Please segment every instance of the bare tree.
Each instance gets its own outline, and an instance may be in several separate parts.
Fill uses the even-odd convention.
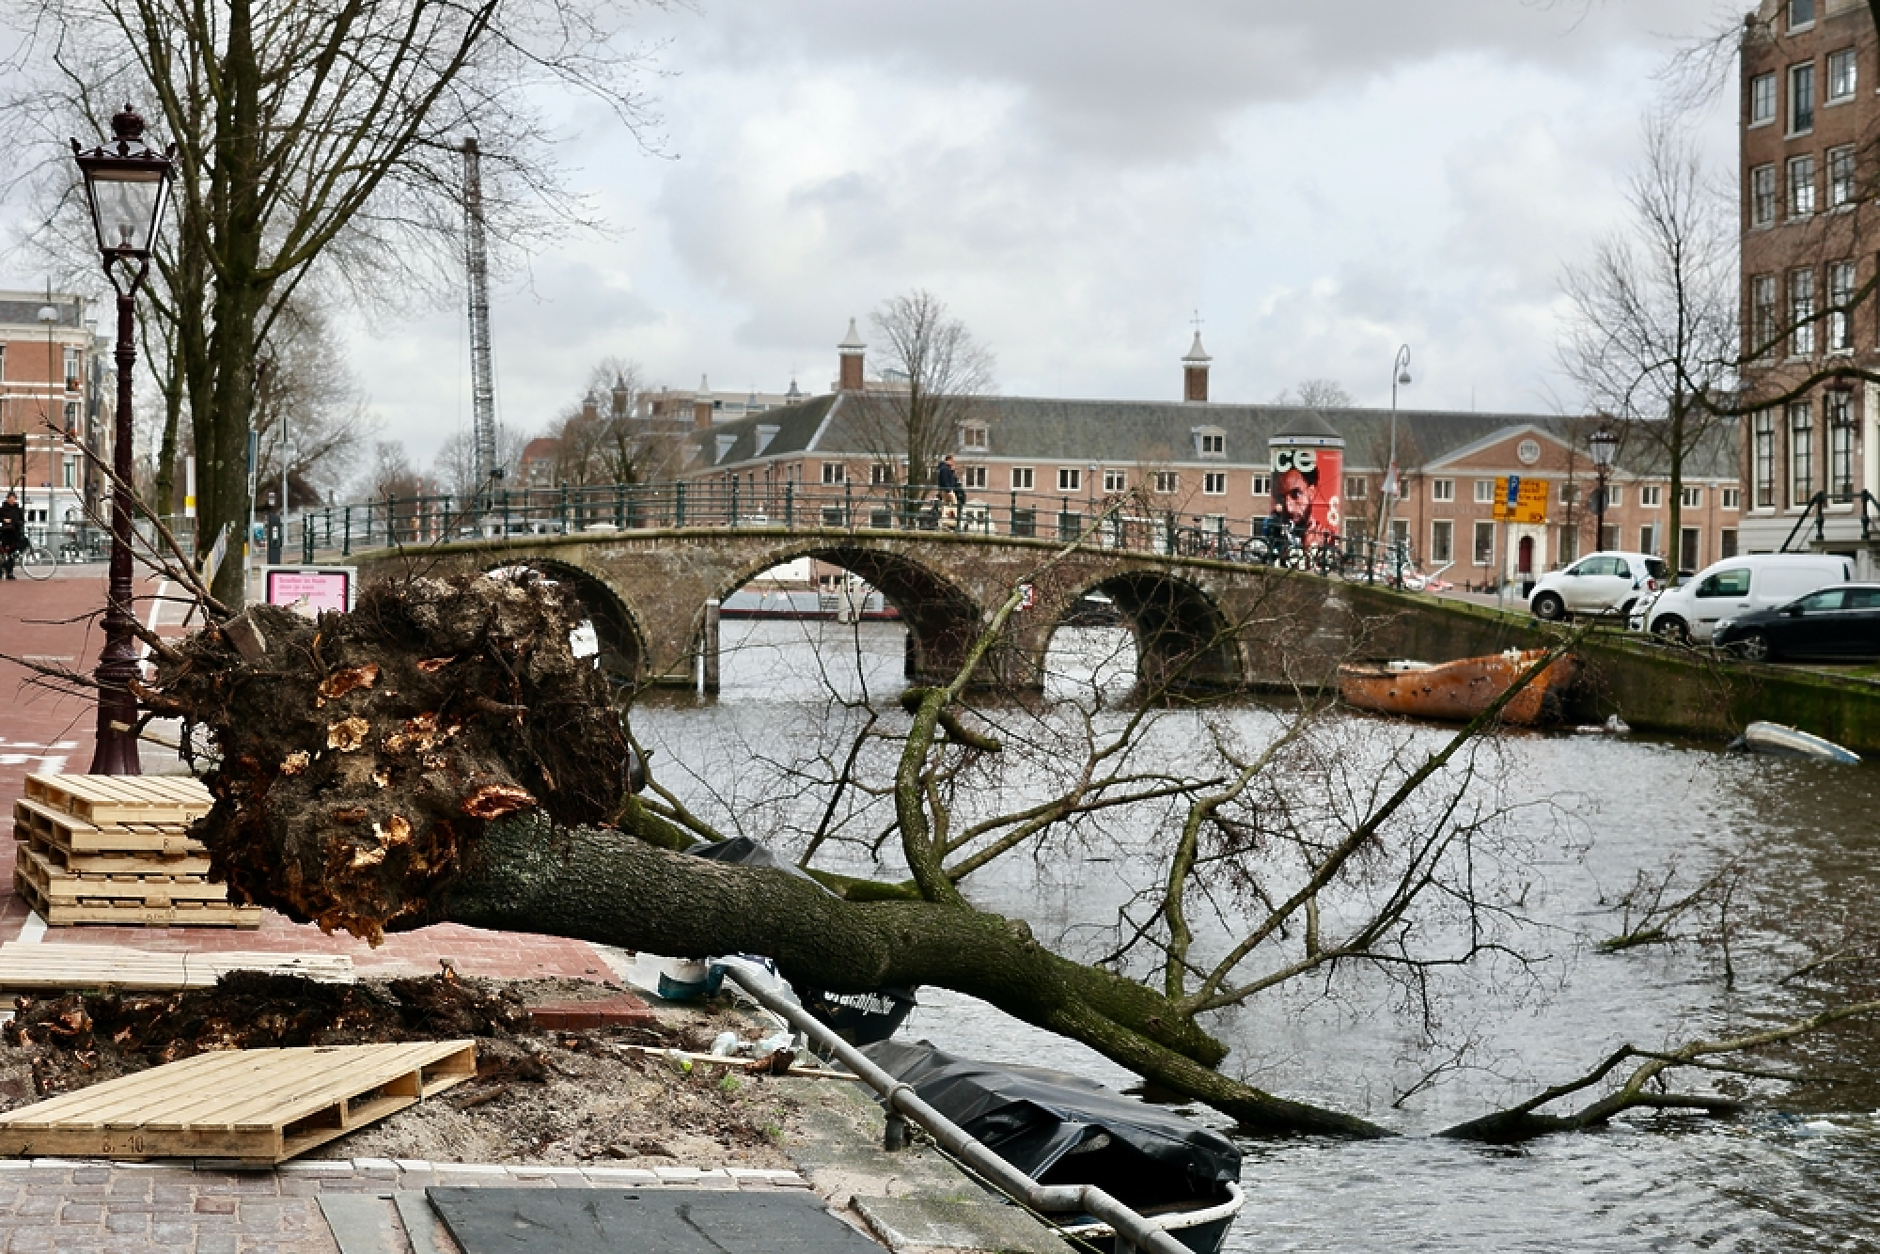
[[[1558,351],[1564,368],[1581,390],[1587,409],[1611,414],[1621,422],[1623,460],[1669,477],[1667,559],[1675,571],[1680,563],[1682,489],[1687,461],[1731,414],[1739,348],[1736,234],[1728,203],[1710,186],[1694,147],[1667,118],[1653,117],[1645,127],[1645,165],[1631,177],[1627,195],[1633,219],[1626,229],[1601,240],[1588,264],[1567,267],[1562,283],[1573,310]]]
[[[194,427],[202,536],[242,523],[249,508],[246,460],[259,359],[290,295],[318,269],[373,294],[440,289],[439,276],[457,269],[462,213],[458,151],[463,135],[478,135],[484,149],[486,224],[498,239],[524,239],[548,220],[575,220],[578,206],[558,193],[547,128],[534,110],[543,83],[569,86],[602,98],[631,131],[646,123],[644,104],[631,87],[637,57],[626,47],[617,7],[580,0],[475,0],[466,6],[441,0],[273,5],[231,0],[206,8],[173,0],[53,0],[12,6],[11,18],[27,37],[12,116],[63,116],[43,109],[50,96],[95,123],[123,99],[146,105],[158,143],[176,142],[176,246],[158,257],[168,295],[154,304],[178,325],[171,343],[180,404]],[[38,151],[36,167],[48,219],[72,205],[70,155],[50,143]],[[228,604],[243,599],[239,572],[230,564],[219,573],[218,595]]]
[[[485,491],[500,490],[504,483],[487,484],[479,482],[474,433],[467,427],[460,427],[441,447],[433,462],[432,476],[440,491],[458,501],[469,501]],[[496,465],[506,471],[517,467],[528,437],[505,425],[499,424],[496,435]]]
[[[1300,381],[1296,390],[1283,390],[1273,398],[1272,404],[1286,406],[1295,405],[1316,409],[1348,408],[1355,404],[1354,399],[1338,381],[1327,378],[1314,378]]]
[[[870,316],[873,326],[886,339],[882,382],[861,394],[859,432],[866,452],[887,469],[890,478],[910,486],[928,482],[941,455],[957,448],[962,425],[987,415],[984,399],[993,390],[995,360],[940,298],[922,288],[890,299]]]

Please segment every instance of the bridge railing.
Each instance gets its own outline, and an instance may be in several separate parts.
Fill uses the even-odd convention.
[[[1278,527],[1266,516],[1238,519],[1140,507],[1137,500],[1040,496],[1034,493],[977,494],[961,509],[929,485],[753,484],[723,481],[680,482],[504,489],[471,498],[449,496],[395,497],[309,510],[286,540],[309,563],[371,549],[466,540],[515,540],[660,528],[821,529],[859,532],[942,530],[1069,542],[1080,538],[1092,547],[1293,567],[1377,582],[1404,583],[1416,568],[1409,546],[1319,531],[1300,534]]]

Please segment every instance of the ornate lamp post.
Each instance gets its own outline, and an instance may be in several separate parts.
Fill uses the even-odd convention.
[[[160,154],[143,142],[144,120],[128,105],[112,119],[113,140],[88,152],[72,139],[74,157],[82,175],[104,270],[117,295],[117,338],[115,356],[118,389],[114,428],[112,539],[104,628],[105,640],[96,674],[99,685],[96,743],[90,773],[114,775],[141,774],[135,733],[137,705],[129,684],[138,675],[132,628],[132,384],[135,355],[134,298],[147,277],[174,170],[174,145]]]
[[[1607,476],[1612,465],[1619,440],[1617,433],[1603,425],[1588,437],[1588,441],[1591,457],[1596,469],[1597,485],[1595,502],[1596,524],[1595,551],[1603,548],[1604,535],[1603,522],[1607,504]]]
[[[1402,551],[1395,541],[1394,530],[1395,504],[1401,492],[1397,459],[1397,393],[1399,385],[1408,385],[1413,381],[1407,368],[1412,354],[1406,344],[1401,345],[1394,358],[1389,427],[1389,448],[1387,473],[1385,483],[1386,504],[1382,540],[1387,544],[1392,555],[1392,586],[1402,586]]]

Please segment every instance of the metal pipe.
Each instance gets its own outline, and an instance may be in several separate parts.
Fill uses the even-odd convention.
[[[1193,1254],[1184,1244],[1104,1191],[1092,1185],[1043,1186],[976,1140],[915,1094],[913,1088],[891,1076],[793,1001],[783,998],[753,980],[746,982],[734,965],[725,964],[725,975],[759,1003],[814,1041],[820,1051],[828,1051],[880,1094],[892,1117],[899,1115],[919,1125],[944,1149],[982,1175],[1000,1191],[1039,1212],[1050,1214],[1087,1214],[1112,1227],[1121,1239],[1150,1254]]]

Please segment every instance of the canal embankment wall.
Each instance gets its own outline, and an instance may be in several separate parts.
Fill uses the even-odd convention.
[[[1840,669],[1748,663],[1709,648],[1672,645],[1620,627],[1599,626],[1584,635],[1576,649],[1586,667],[1570,712],[1575,721],[1598,723],[1615,714],[1634,728],[1718,740],[1734,738],[1749,722],[1763,720],[1790,725],[1824,737],[1864,755],[1880,755],[1880,680]],[[1365,656],[1411,658],[1433,662],[1554,643],[1577,628],[1574,624],[1545,624],[1523,611],[1516,613],[1468,601],[1352,584],[1343,591],[1358,627],[1353,636]]]

